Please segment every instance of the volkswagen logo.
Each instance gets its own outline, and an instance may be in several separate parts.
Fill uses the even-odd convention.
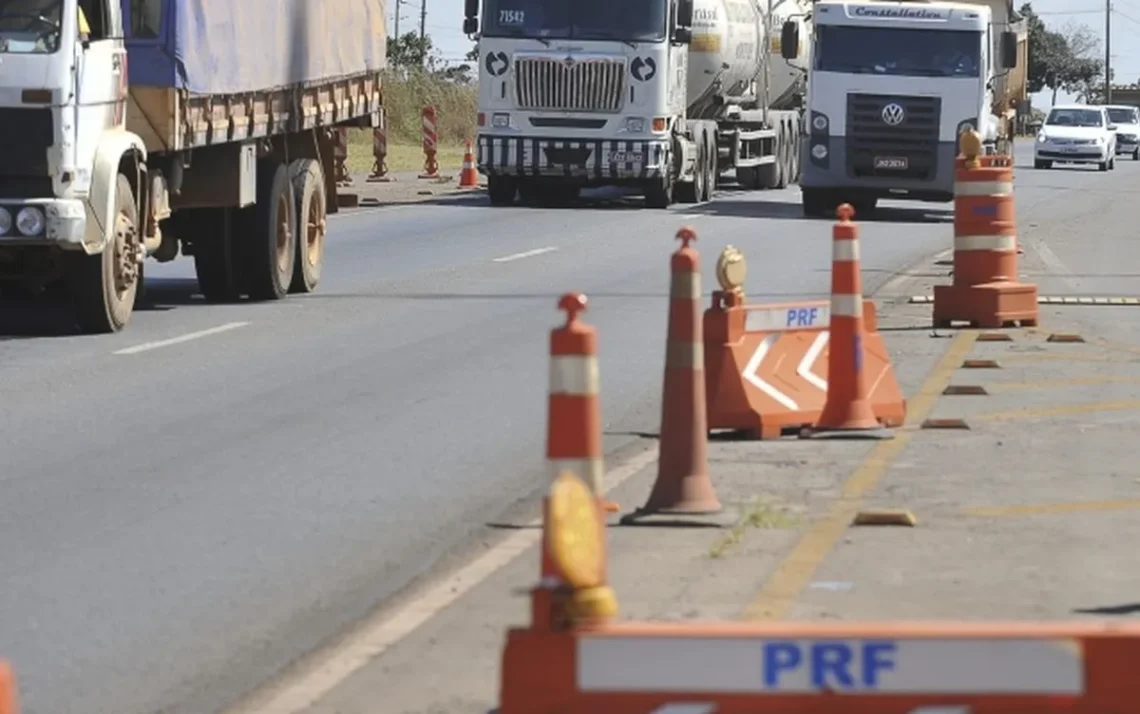
[[[883,122],[888,125],[895,126],[900,125],[905,119],[905,111],[902,105],[895,103],[891,103],[884,106],[881,113],[881,117]]]

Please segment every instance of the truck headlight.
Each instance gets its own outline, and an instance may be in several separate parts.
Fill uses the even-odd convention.
[[[12,217],[10,212],[6,208],[0,207],[0,235],[5,235],[12,229]]]
[[[645,131],[646,121],[644,118],[636,117],[629,117],[625,119],[625,130],[632,133],[642,133]]]
[[[39,208],[33,207],[25,207],[18,212],[16,218],[16,225],[19,232],[23,235],[29,237],[39,236],[43,231],[45,227],[45,218],[43,213]]]
[[[826,146],[822,144],[814,144],[811,149],[811,155],[818,160],[822,160],[828,156],[828,150]]]
[[[956,131],[956,136],[960,137],[964,133],[970,131],[977,131],[977,123],[975,119],[971,118],[959,122]]]
[[[820,113],[813,112],[813,115],[811,121],[811,125],[814,130],[821,133],[827,131],[829,125],[827,117]]]
[[[510,117],[509,113],[494,113],[492,116],[492,126],[496,128],[506,128],[510,126]]]

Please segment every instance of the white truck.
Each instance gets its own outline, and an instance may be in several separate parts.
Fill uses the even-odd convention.
[[[808,139],[803,148],[801,186],[803,211],[806,216],[831,216],[839,203],[850,202],[860,214],[871,212],[880,198],[941,202],[952,201],[958,136],[969,127],[980,131],[990,151],[1000,137],[1000,119],[993,114],[995,81],[1017,64],[1018,34],[995,27],[990,6],[960,2],[899,2],[822,0],[813,6],[814,43],[808,95]],[[800,28],[796,23],[786,23],[782,31],[785,59],[796,59]]]
[[[464,32],[478,38],[480,48],[477,147],[477,168],[487,176],[490,202],[497,206],[511,205],[519,194],[524,202],[564,202],[575,198],[582,187],[609,185],[632,186],[644,192],[649,207],[665,208],[677,200],[692,203],[708,200],[722,173],[734,169],[738,181],[749,188],[782,187],[797,180],[803,128],[802,109],[810,47],[798,47],[801,66],[780,58],[779,29],[790,21],[810,37],[810,0],[740,0],[482,0],[482,26],[479,21],[480,0],[465,0]]]
[[[289,292],[311,292],[321,277],[326,214],[337,209],[333,158],[336,127],[375,125],[382,120],[381,72],[387,64],[384,0],[7,0],[0,3],[0,290],[37,293],[58,285],[70,292],[79,329],[89,333],[116,332],[128,324],[141,288],[143,260],[171,261],[180,253],[193,256],[200,291],[208,300],[281,299]]]

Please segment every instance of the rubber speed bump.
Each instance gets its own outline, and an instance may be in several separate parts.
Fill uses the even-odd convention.
[[[921,424],[921,429],[928,430],[945,430],[949,429],[966,430],[971,429],[964,419],[944,418],[940,419],[927,419]]]
[[[987,389],[980,385],[948,385],[942,393],[945,396],[983,396],[988,395]]]
[[[1052,343],[1084,343],[1086,342],[1082,336],[1078,334],[1066,333],[1056,333],[1049,336],[1046,341]]]
[[[1005,342],[1012,341],[1012,336],[1007,333],[982,333],[977,336],[976,341],[979,342]]]
[[[962,363],[961,368],[966,369],[996,369],[1000,368],[1000,364],[996,360],[980,359],[968,359]]]
[[[917,519],[910,511],[898,509],[881,509],[879,510],[867,510],[858,512],[852,522],[852,526],[892,526],[913,527],[917,525]]]

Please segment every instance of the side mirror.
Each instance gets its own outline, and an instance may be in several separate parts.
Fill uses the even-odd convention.
[[[1119,127],[1115,124],[1110,123],[1106,126],[1107,130],[1112,131],[1116,131]]]
[[[1003,69],[1012,69],[1017,66],[1018,58],[1018,37],[1016,32],[1006,31],[1001,33],[1001,61]]]
[[[463,33],[466,35],[473,35],[477,33],[478,29],[478,19],[474,17],[468,17],[464,19],[463,28]]]
[[[678,0],[677,5],[676,26],[679,28],[691,28],[693,21],[693,0]]]
[[[465,14],[465,18],[477,18],[479,9],[479,0],[465,0],[464,6]]]
[[[788,20],[783,25],[781,35],[781,53],[784,59],[788,60],[792,60],[796,59],[798,55],[799,39],[799,29],[796,21]]]

